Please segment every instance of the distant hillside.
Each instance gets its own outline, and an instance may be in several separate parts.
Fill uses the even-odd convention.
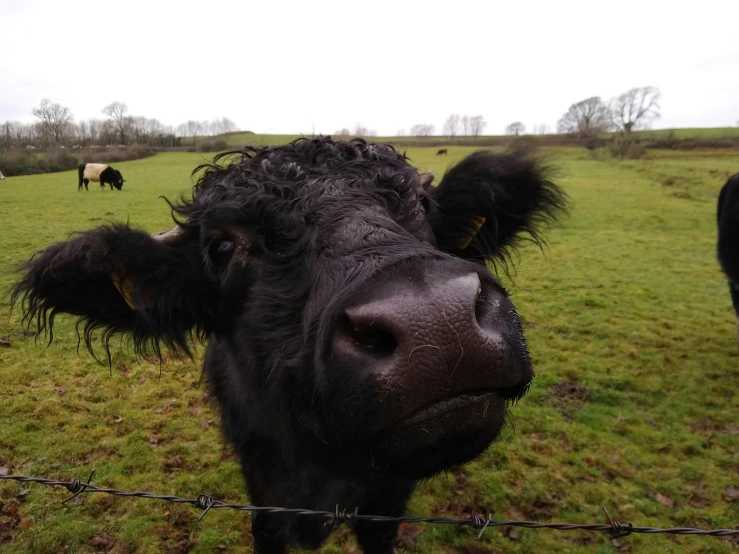
[[[653,141],[660,144],[653,145],[665,148],[718,147],[739,147],[739,127],[724,127],[720,128],[702,128],[662,129],[641,131],[634,133],[646,141],[649,147]],[[399,136],[366,137],[374,141],[392,144],[398,146],[438,146],[451,144],[471,146],[494,146],[508,143],[513,137],[505,135],[485,135],[477,137],[465,136],[460,137],[436,136],[419,137]],[[224,139],[229,146],[239,147],[244,145],[257,146],[278,145],[287,143],[301,136],[296,134],[259,134],[247,131],[230,133],[216,137],[199,137],[197,141]],[[518,138],[527,137],[541,145],[579,145],[582,141],[573,136],[556,134],[546,135],[523,135]],[[184,144],[192,144],[192,137],[182,139]],[[606,132],[601,138],[607,139],[614,135]]]

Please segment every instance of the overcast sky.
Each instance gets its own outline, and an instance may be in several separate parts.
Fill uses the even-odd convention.
[[[241,129],[262,133],[330,133],[359,122],[385,136],[417,123],[434,123],[439,134],[449,113],[483,115],[488,123],[486,134],[501,134],[508,123],[520,119],[528,128],[545,122],[552,129],[571,103],[597,94],[606,100],[630,87],[652,85],[662,91],[662,118],[654,127],[735,126],[739,119],[739,0],[680,2],[670,1],[554,1],[536,2],[360,0],[196,1],[121,0],[117,2],[64,0],[0,0],[0,120],[32,121],[31,109],[45,97],[70,107],[77,120],[103,116],[100,109],[114,100],[125,102],[133,115],[148,116],[175,125],[189,119],[232,118]]]

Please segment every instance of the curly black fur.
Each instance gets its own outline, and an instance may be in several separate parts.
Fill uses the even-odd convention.
[[[542,166],[523,153],[493,154],[479,151],[450,169],[438,188],[423,186],[407,158],[390,147],[358,140],[339,142],[319,136],[278,147],[252,148],[217,156],[213,163],[196,168],[199,178],[190,195],[170,204],[181,235],[165,243],[125,225],[98,227],[46,248],[23,266],[24,274],[12,290],[12,304],[21,304],[26,322],[36,324],[38,332],[52,332],[56,313],[79,315],[86,345],[91,352],[94,332],[100,329],[107,349],[114,334],[131,335],[138,353],[158,353],[161,346],[187,351],[191,335],[209,341],[203,369],[221,409],[224,433],[239,455],[249,493],[254,504],[334,510],[335,505],[358,506],[362,512],[401,516],[416,479],[393,472],[368,446],[368,425],[376,405],[377,387],[349,367],[329,372],[322,356],[338,317],[370,279],[390,269],[434,262],[484,273],[484,260],[505,260],[514,251],[524,231],[541,244],[543,224],[551,223],[566,204],[563,192],[548,180]],[[258,552],[282,552],[285,543],[297,538],[304,545],[317,549],[329,530],[312,520],[261,513],[254,516],[253,529]],[[390,552],[397,525],[357,524],[358,540],[367,553]],[[485,446],[460,433],[453,464],[472,458]],[[132,280],[131,309],[112,282],[115,275]],[[484,216],[484,226],[464,249],[459,239],[469,234],[471,217]]]
[[[501,154],[480,151],[470,155],[448,170],[433,197],[439,207],[438,213],[430,220],[439,248],[460,257],[479,262],[488,261],[502,263],[508,262],[518,243],[527,239],[524,232],[529,235],[528,239],[540,246],[546,245],[541,231],[567,211],[567,197],[550,179],[551,170],[526,151],[513,151]],[[473,216],[485,218],[485,222],[478,232],[473,225]],[[465,248],[459,247],[459,238],[475,236]]]

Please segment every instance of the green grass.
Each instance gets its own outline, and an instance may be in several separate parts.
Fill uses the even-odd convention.
[[[715,198],[727,175],[739,166],[739,154],[653,152],[647,160],[622,163],[590,160],[582,149],[552,150],[574,207],[571,219],[551,234],[547,251],[524,247],[510,291],[523,319],[538,376],[529,394],[512,411],[514,424],[482,458],[460,471],[421,485],[410,503],[410,514],[466,517],[471,509],[503,517],[572,522],[603,522],[602,505],[620,521],[652,526],[733,527],[739,522],[739,503],[725,500],[726,488],[739,486],[738,383],[739,373],[735,323],[726,284],[715,262]],[[12,473],[81,479],[94,467],[96,485],[193,497],[202,491],[231,502],[246,502],[238,467],[217,431],[216,415],[201,385],[198,363],[168,358],[159,377],[159,366],[135,361],[127,344],[115,349],[112,374],[77,347],[72,318],[59,316],[53,345],[21,336],[18,313],[0,320],[0,336],[11,334],[11,348],[0,348],[0,464]],[[176,552],[251,551],[248,516],[232,510],[211,511],[201,524],[192,508],[158,502],[93,495],[80,504],[58,504],[67,491],[27,485],[30,490],[18,510],[26,528],[0,529],[0,552],[96,552],[103,532],[118,540],[111,552]],[[208,155],[172,153],[118,165],[127,180],[122,192],[96,189],[77,194],[74,172],[12,178],[0,182],[0,215],[6,223],[0,251],[0,286],[4,291],[13,281],[12,267],[43,246],[108,220],[125,221],[154,232],[172,224],[162,195],[173,196],[191,186],[190,171]],[[617,549],[601,534],[520,529],[515,541],[497,529],[488,529],[477,552],[531,552],[610,553]],[[632,535],[621,540],[639,553],[735,553],[736,543],[709,538]],[[435,554],[462,552],[464,544],[478,544],[474,530],[426,525],[411,551]],[[446,159],[435,158],[435,149],[409,149],[413,162],[442,176],[445,166],[471,150],[452,146]],[[355,542],[342,526],[323,551],[343,553]],[[8,510],[22,486],[2,482],[0,500]]]
[[[673,138],[679,139],[700,138],[728,138],[739,137],[739,127],[720,127],[718,128],[695,128],[673,129],[662,129],[638,131],[641,136],[657,139],[665,139],[672,134]],[[228,134],[223,137],[232,146],[241,146],[245,144],[260,146],[269,145],[277,145],[289,142],[301,136],[297,134],[258,134],[246,132]],[[445,138],[440,136],[414,137],[382,136],[384,137],[372,137],[372,139],[381,142],[409,142],[422,144],[428,142],[437,143]],[[502,139],[511,138],[501,135],[485,135],[477,139],[481,142],[493,139]],[[476,141],[471,137],[459,137],[460,140],[469,141]],[[192,139],[185,139],[189,143]]]
[[[678,139],[701,138],[726,138],[739,137],[739,126],[735,127],[699,128],[659,129],[639,131],[642,136],[647,136],[651,138],[666,138],[671,134]]]
[[[284,144],[303,136],[309,135],[289,134],[258,134],[247,132],[227,134],[222,137],[232,146],[241,146],[245,144],[256,146],[277,145]],[[372,140],[379,142],[408,141],[424,143],[427,142],[437,142],[444,139],[444,137],[435,136],[421,137],[397,137],[386,136],[382,137],[367,137]],[[466,140],[473,140],[472,137],[462,137]],[[193,139],[187,138],[184,142],[188,143]]]

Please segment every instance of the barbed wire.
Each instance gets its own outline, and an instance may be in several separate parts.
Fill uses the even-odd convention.
[[[65,488],[73,495],[60,502],[65,503],[83,494],[101,493],[117,496],[160,500],[168,502],[190,504],[203,511],[198,519],[199,522],[212,509],[232,509],[240,511],[274,513],[321,517],[326,519],[325,525],[338,525],[345,522],[356,521],[439,524],[469,526],[479,530],[478,539],[480,539],[487,528],[506,526],[534,529],[550,529],[563,531],[578,530],[597,532],[607,532],[612,540],[632,533],[711,536],[716,537],[735,536],[739,537],[739,529],[704,529],[680,527],[662,528],[624,524],[612,519],[603,506],[607,523],[586,524],[568,523],[546,523],[518,520],[493,520],[490,513],[487,518],[471,514],[468,518],[456,519],[445,517],[422,517],[410,516],[396,517],[359,514],[357,510],[352,511],[340,510],[337,504],[335,511],[326,511],[298,508],[269,507],[227,503],[205,494],[200,494],[195,498],[186,498],[173,495],[160,495],[147,492],[134,492],[110,488],[97,487],[91,483],[95,470],[93,469],[86,483],[74,478],[70,481],[18,475],[0,475],[0,480],[14,481],[24,483],[36,483],[52,487],[60,486]]]

